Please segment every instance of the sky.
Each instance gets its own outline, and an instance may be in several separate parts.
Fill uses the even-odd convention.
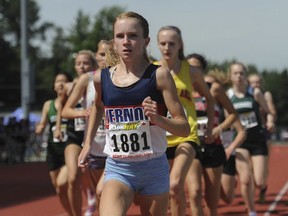
[[[235,59],[246,64],[254,64],[258,69],[277,70],[282,70],[288,67],[288,0],[243,0],[239,1],[223,0],[205,0],[201,1],[191,0],[181,0],[177,1],[167,0],[60,0],[35,0],[40,8],[39,16],[41,21],[52,22],[68,31],[75,22],[76,16],[79,10],[93,18],[103,7],[118,6],[124,7],[128,11],[133,11],[138,13],[145,17],[148,21],[150,26],[150,36],[151,40],[148,50],[149,54],[159,59],[160,55],[157,45],[157,32],[162,26],[171,25],[175,25],[181,29],[184,43],[184,49],[185,55],[196,52],[205,56],[208,60],[219,63],[228,60]]]

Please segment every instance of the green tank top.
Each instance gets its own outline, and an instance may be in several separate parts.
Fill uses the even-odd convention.
[[[239,118],[243,127],[245,128],[247,135],[246,141],[255,141],[259,140],[259,137],[263,135],[263,130],[261,121],[260,116],[259,105],[258,103],[251,94],[247,91],[246,92],[244,96],[245,97],[237,97],[234,93],[233,89],[229,89],[227,92],[228,96],[230,99],[236,111],[238,112]]]
[[[61,122],[61,131],[63,139],[61,141],[57,139],[53,138],[53,132],[55,131],[56,127],[57,111],[55,105],[55,100],[51,100],[48,112],[49,127],[48,142],[48,150],[51,150],[55,152],[63,152],[63,150],[65,147],[65,143],[67,139],[67,124],[68,120],[66,119],[62,119]]]

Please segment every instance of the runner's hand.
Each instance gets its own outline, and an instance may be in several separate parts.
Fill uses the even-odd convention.
[[[158,114],[157,102],[152,100],[150,96],[148,97],[147,97],[143,100],[142,105],[144,109],[144,114],[148,117],[150,122],[155,124],[157,122]]]
[[[86,144],[86,145],[84,144],[83,148],[80,153],[78,157],[78,167],[85,168],[88,166],[88,162],[87,157],[89,154],[90,150],[90,146]]]
[[[63,139],[62,135],[61,130],[57,129],[53,132],[53,137],[57,139],[62,140]]]

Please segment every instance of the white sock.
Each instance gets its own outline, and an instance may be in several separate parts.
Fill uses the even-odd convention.
[[[89,189],[87,189],[87,196],[88,206],[95,205],[96,199],[95,193]]]
[[[248,215],[251,216],[257,216],[257,213],[254,211],[250,211]]]

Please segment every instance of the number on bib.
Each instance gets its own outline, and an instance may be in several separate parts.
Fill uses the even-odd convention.
[[[239,115],[240,120],[242,125],[243,126],[247,129],[252,128],[258,125],[258,123],[255,112],[252,111],[252,112],[243,113]]]
[[[110,152],[112,157],[140,157],[146,155],[153,154],[153,149],[151,145],[151,137],[149,127],[149,122],[145,121],[139,121],[141,122],[125,123],[110,123],[109,128],[110,146],[112,151]]]
[[[204,136],[207,129],[207,126],[208,120],[207,116],[202,116],[204,117],[197,117],[198,132],[198,136]]]

